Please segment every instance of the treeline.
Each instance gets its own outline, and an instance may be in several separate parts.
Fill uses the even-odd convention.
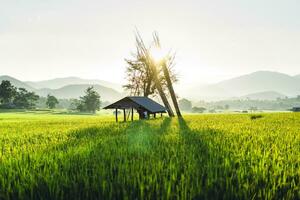
[[[94,113],[99,110],[102,103],[100,95],[95,91],[93,87],[86,88],[85,95],[77,99],[58,99],[54,96],[50,94],[46,97],[41,97],[37,95],[33,92],[28,91],[24,88],[18,88],[14,86],[9,81],[3,80],[0,85],[0,109],[46,109],[44,108],[51,109],[56,109],[54,108],[62,109],[66,109],[74,111]],[[104,102],[105,105],[109,102]]]
[[[220,111],[228,111],[226,110],[235,111],[253,111],[266,110],[270,110],[279,111],[277,110],[285,111],[290,110],[294,107],[300,105],[300,95],[294,98],[279,98],[275,100],[260,100],[246,99],[226,100],[210,102],[204,101],[193,102],[187,99],[183,99],[179,100],[179,105],[181,109],[187,112],[199,113],[208,112],[212,113]]]
[[[14,86],[8,81],[5,80],[1,82],[0,87],[0,108],[5,109],[14,109],[12,108],[19,109],[31,109],[35,108],[37,102],[39,98],[40,97],[33,92],[28,91],[24,88],[18,88]]]

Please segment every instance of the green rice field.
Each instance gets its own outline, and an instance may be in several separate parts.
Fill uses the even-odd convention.
[[[116,123],[113,116],[66,115],[35,113],[1,113],[0,118],[0,199],[300,199],[300,114],[295,113],[249,114],[217,114],[187,115],[182,119],[165,117],[152,120]]]

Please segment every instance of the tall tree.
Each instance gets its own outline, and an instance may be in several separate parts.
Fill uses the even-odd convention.
[[[160,62],[158,62],[158,67],[159,65],[162,69],[164,76],[165,80],[166,78],[167,85],[171,98],[172,99],[175,110],[178,117],[182,117],[182,116],[178,103],[175,92],[174,90],[172,81],[170,75],[170,71],[167,66],[171,63],[166,61],[170,60],[172,61],[174,60],[174,56],[173,55],[173,59],[168,59],[169,55],[168,54],[164,56]],[[159,51],[161,48],[161,46],[159,38],[157,33],[154,33],[153,36],[156,47]]]
[[[151,95],[156,95],[158,94],[161,98],[164,104],[167,109],[169,116],[174,116],[172,109],[167,99],[165,92],[168,88],[167,81],[163,73],[162,68],[158,68],[156,64],[151,55],[151,49],[154,45],[154,41],[148,48],[145,44],[139,33],[137,31],[136,36],[136,52],[137,53],[133,54],[134,60],[127,59],[126,61],[128,65],[127,70],[127,76],[128,84],[123,87],[130,91],[131,95],[138,95],[138,96],[142,95],[147,97]],[[172,82],[176,82],[177,78],[175,74],[171,69],[167,69],[170,71],[170,78]]]
[[[94,113],[98,110],[99,110],[101,105],[100,96],[94,89],[93,87],[88,87],[86,91],[85,92],[85,96],[81,97],[80,98],[80,103],[77,108],[81,111],[93,112]]]
[[[10,83],[11,82],[7,80],[3,80],[0,85],[0,103],[4,104],[8,104],[12,102],[15,95],[16,95],[17,91],[16,87],[15,87]]]
[[[59,102],[57,98],[54,96],[49,94],[48,93],[47,98],[46,104],[48,108],[53,109],[54,109]]]

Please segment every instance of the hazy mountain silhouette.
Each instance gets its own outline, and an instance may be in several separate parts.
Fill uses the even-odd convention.
[[[34,88],[30,86],[30,85],[23,82],[10,76],[4,75],[2,76],[0,76],[0,82],[4,81],[2,80],[7,80],[11,82],[11,84],[15,86],[16,87],[20,88],[24,88],[30,91],[34,91]]]
[[[247,98],[265,100],[263,99],[270,100],[271,99],[282,98],[286,96],[295,96],[300,95],[300,75],[294,76],[276,72],[266,71],[259,71],[253,73],[237,77],[214,84],[203,86],[194,86],[193,88],[184,90],[180,95],[189,99],[196,100],[218,100],[234,98]],[[45,96],[50,93],[60,98],[77,98],[83,95],[85,89],[93,84],[97,90],[105,101],[112,101],[126,95],[118,91],[119,88],[121,91],[121,85],[99,80],[90,80],[73,77],[53,79],[44,81],[34,82],[23,82],[9,76],[0,76],[0,80],[10,80],[12,84],[18,87],[23,87],[31,91],[34,91],[41,96]]]
[[[123,91],[122,88],[123,87],[119,84],[113,83],[107,81],[92,79],[84,79],[77,77],[67,77],[63,78],[57,78],[48,80],[40,81],[34,81],[36,82],[31,81],[25,82],[29,85],[34,88],[39,89],[45,88],[54,89],[58,89],[68,85],[74,85],[89,84],[100,85],[106,87],[111,88],[120,92]]]
[[[300,79],[300,73],[299,75],[293,76],[296,78]]]
[[[227,80],[214,84],[203,86],[196,87],[189,91],[189,93],[193,99],[198,99],[211,100],[215,99],[217,100],[222,99],[226,99],[234,97],[240,98],[249,95],[259,96],[259,99],[264,99],[264,95],[266,100],[272,97],[278,96],[279,97],[283,95],[292,96],[300,95],[300,75],[296,76],[291,76],[283,73],[267,71],[258,71],[253,73],[241,76]]]
[[[0,82],[3,80],[7,80],[11,82],[14,86],[24,88],[30,91],[33,91],[39,95],[45,97],[49,94],[51,94],[57,97],[58,98],[66,98],[64,99],[73,98],[78,98],[83,95],[85,90],[90,86],[94,86],[95,90],[101,95],[101,99],[104,101],[114,101],[124,96],[122,93],[115,90],[111,88],[107,87],[97,84],[75,84],[69,85],[56,89],[52,89],[47,87],[39,89],[32,87],[34,86],[33,82],[23,82],[19,80],[9,76],[0,76]],[[62,80],[60,84],[64,83],[63,82]],[[55,85],[54,84],[51,86],[53,87]],[[52,82],[49,83],[55,83],[51,81]]]
[[[260,71],[245,75],[218,83],[215,85],[227,91],[229,91],[236,96],[241,96],[246,95],[251,93],[255,93],[269,91],[274,91],[285,94],[289,96],[294,96],[300,93],[300,80],[292,76],[285,74],[276,72],[264,71]]]
[[[84,95],[84,92],[88,87],[93,86],[95,89],[100,95],[102,100],[109,101],[114,101],[120,99],[123,95],[119,92],[113,89],[99,85],[85,84],[81,84],[77,85],[70,85],[57,89],[53,89],[45,88],[36,90],[36,93],[41,96],[46,96],[49,94],[56,96],[58,98],[63,98],[67,99],[74,98],[79,98],[79,97]]]
[[[279,92],[271,91],[265,91],[267,92],[262,92],[249,94],[241,97],[241,99],[245,99],[258,100],[276,100],[278,98],[285,98],[286,96],[286,95],[278,93]]]

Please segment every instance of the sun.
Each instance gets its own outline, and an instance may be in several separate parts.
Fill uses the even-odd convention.
[[[165,59],[167,54],[160,48],[156,47],[152,48],[150,50],[150,55],[153,61],[157,63],[158,63]]]

